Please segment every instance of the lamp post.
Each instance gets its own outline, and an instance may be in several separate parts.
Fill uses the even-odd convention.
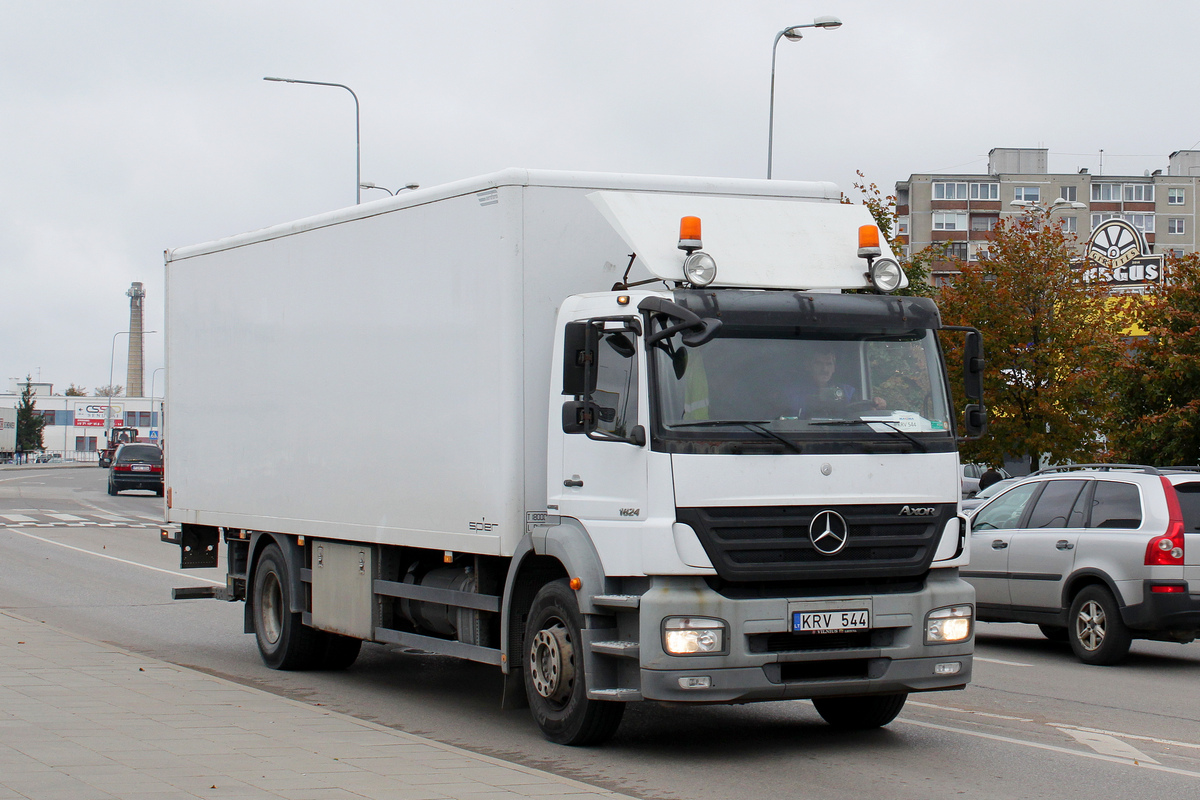
[[[356,204],[361,203],[361,158],[359,112],[359,102],[355,93],[347,86],[337,83],[313,81],[273,77],[263,77],[265,81],[281,82],[343,88],[351,94],[354,99],[356,124]]]
[[[155,398],[154,389],[157,372],[161,371],[165,371],[165,367],[160,367],[153,370],[152,374],[151,409],[151,429],[152,435],[154,430],[154,402]],[[159,427],[161,427],[161,412],[159,415]]]
[[[829,30],[833,30],[841,27],[842,23],[837,17],[829,16],[816,17],[813,23],[793,26],[783,29],[776,34],[772,49],[770,100],[768,154],[767,179],[772,179],[773,117],[776,54],[778,42],[782,38],[786,38],[790,41],[799,41],[802,37],[801,29],[808,28],[823,28]]]
[[[400,191],[407,190],[414,190],[419,188],[419,184],[413,183],[407,184],[401,187],[394,192],[382,186],[377,185],[371,182],[364,182],[359,184],[360,189],[379,189],[385,191],[391,196],[397,195]]]
[[[111,352],[110,353],[110,380],[108,386],[109,391],[112,392],[113,386],[113,373],[115,358],[115,343],[118,336],[123,334],[128,335],[132,331],[120,331],[113,335]],[[110,394],[106,408],[106,414],[105,431],[107,435],[111,427],[112,398],[116,395]],[[157,333],[157,331],[143,331],[144,335]]]

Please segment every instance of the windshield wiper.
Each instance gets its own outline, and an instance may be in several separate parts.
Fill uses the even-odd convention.
[[[810,425],[834,426],[851,425],[866,425],[870,426],[873,423],[881,424],[890,429],[890,431],[899,435],[911,442],[923,452],[927,452],[927,446],[920,440],[889,422],[882,420],[869,420],[857,419],[855,420],[843,419],[841,420],[832,420],[810,421]]]
[[[667,425],[668,428],[699,427],[712,427],[728,425],[736,425],[777,440],[799,455],[803,452],[799,445],[764,426],[768,424],[773,420],[693,420]]]

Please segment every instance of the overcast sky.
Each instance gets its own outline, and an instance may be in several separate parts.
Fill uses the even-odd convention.
[[[71,382],[91,390],[108,383],[115,334],[128,328],[128,284],[141,280],[146,286],[146,330],[163,330],[163,251],[352,205],[355,200],[354,104],[342,89],[263,82],[264,75],[343,83],[355,90],[361,105],[361,178],[394,189],[412,181],[426,187],[508,167],[765,178],[772,40],[781,28],[833,14],[845,23],[839,31],[809,30],[801,42],[780,41],[777,61],[774,178],[834,181],[851,193],[856,169],[887,189],[914,172],[983,172],[992,147],[1047,147],[1052,173],[1086,168],[1118,176],[1166,167],[1168,153],[1200,144],[1200,103],[1195,102],[1200,6],[1195,0],[1005,0],[816,0],[716,2],[702,0],[302,1],[72,2],[0,0],[0,392],[27,373],[63,392]],[[161,333],[147,336],[145,392],[164,357]],[[125,336],[117,336],[114,383],[125,383]],[[364,189],[363,201],[387,195]]]

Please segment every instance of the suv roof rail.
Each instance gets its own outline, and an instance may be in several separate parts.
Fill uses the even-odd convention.
[[[1073,464],[1047,468],[1031,473],[1031,476],[1078,470],[1101,471],[1124,470],[1134,470],[1149,474],[1162,474],[1158,468],[1146,465],[1128,464],[1094,463],[1096,464]],[[1200,470],[1200,466],[1195,469]]]
[[[1177,466],[1162,467],[1161,470],[1165,472],[1175,473],[1176,472],[1200,472],[1200,466],[1176,465]]]

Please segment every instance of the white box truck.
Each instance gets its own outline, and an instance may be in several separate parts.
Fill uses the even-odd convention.
[[[893,720],[910,692],[962,688],[971,678],[974,592],[958,575],[968,558],[956,441],[982,431],[984,408],[972,403],[960,424],[943,362],[938,309],[929,299],[885,294],[907,282],[863,207],[843,204],[833,184],[531,171],[512,169],[166,253],[167,399],[165,430],[168,541],[181,545],[183,567],[214,567],[223,541],[228,571],[225,587],[176,589],[175,597],[245,601],[245,628],[272,669],[345,668],[367,640],[497,664],[505,674],[504,704],[526,704],[547,738],[565,744],[597,743],[614,733],[628,702],[735,703],[810,697],[828,723],[849,728],[875,727]],[[965,332],[965,394],[979,403],[982,361],[978,332]],[[303,431],[366,418],[371,425],[317,448]],[[369,389],[373,408],[346,407],[346,385]],[[223,436],[231,420],[254,420],[243,438]]]
[[[16,432],[17,408],[0,408],[0,463],[4,463],[12,459],[16,450]]]

